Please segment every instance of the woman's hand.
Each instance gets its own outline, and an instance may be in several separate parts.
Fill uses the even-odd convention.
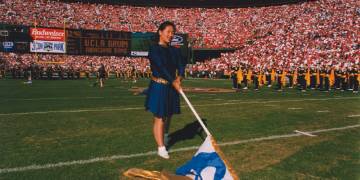
[[[176,78],[173,82],[172,84],[176,91],[177,90],[179,93],[182,88],[181,87],[181,83],[180,78]]]
[[[182,82],[182,77],[181,76],[177,76],[175,80],[179,80],[177,81]]]

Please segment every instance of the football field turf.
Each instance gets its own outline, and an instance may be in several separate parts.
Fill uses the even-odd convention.
[[[192,124],[196,119],[182,99],[182,114],[173,117],[170,131],[176,141],[171,147],[170,160],[163,160],[155,154],[156,146],[152,134],[152,114],[143,110],[145,95],[134,95],[128,90],[132,87],[146,87],[149,80],[141,80],[135,83],[112,79],[106,81],[105,88],[92,87],[94,80],[35,80],[32,85],[26,85],[20,80],[0,80],[0,179],[127,179],[121,175],[126,170],[133,167],[159,171],[164,170],[173,172],[191,158],[203,141],[201,137],[192,130]],[[295,89],[287,89],[281,93],[271,88],[264,87],[257,92],[251,90],[235,93],[186,93],[202,118],[206,120],[209,129],[241,179],[360,179],[360,95],[349,92],[333,92],[327,93],[312,90],[302,93]],[[208,87],[231,88],[231,80],[208,80],[190,79],[183,82],[185,87]],[[295,133],[295,130],[307,132],[317,136],[308,136]]]

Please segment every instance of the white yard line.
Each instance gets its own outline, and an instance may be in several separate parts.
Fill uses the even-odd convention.
[[[17,115],[22,115],[39,114],[57,113],[72,113],[89,112],[97,112],[114,111],[123,111],[130,110],[145,109],[142,107],[134,107],[132,108],[115,108],[97,109],[87,109],[69,110],[61,110],[47,111],[29,112],[11,113],[0,114],[0,116]]]
[[[319,110],[315,112],[322,113],[326,113],[331,111],[328,110]]]
[[[294,99],[280,100],[282,99],[277,100],[265,99],[255,99],[255,102],[258,103],[278,102],[295,102],[312,101],[321,101],[336,100],[353,99],[360,99],[360,97],[343,97],[339,98],[340,97],[336,98],[308,98]],[[249,103],[253,103],[253,101],[248,101],[242,102],[245,100],[229,100],[229,102],[238,102]]]
[[[2,101],[28,101],[45,100],[68,100],[75,99],[73,100],[78,99],[102,99],[106,97],[50,97],[48,98],[14,98],[6,99],[2,99]]]
[[[345,97],[341,98],[324,98],[318,99],[314,98],[308,99],[304,98],[300,99],[276,100],[262,99],[258,99],[254,101],[233,100],[229,100],[231,101],[225,103],[207,104],[193,105],[196,107],[202,107],[221,106],[226,105],[247,104],[266,104],[271,103],[290,102],[294,102],[315,101],[321,101],[338,100],[359,99],[360,99],[360,97]],[[105,108],[107,107],[103,108],[85,109],[63,110],[59,110],[41,111],[28,112],[6,113],[0,113],[0,116],[4,116],[23,115],[38,114],[59,113],[72,113],[89,112],[93,112],[112,111],[116,111],[137,110],[144,110],[144,107],[120,107],[116,108],[112,107]],[[187,107],[184,105],[180,106],[183,107]]]
[[[107,98],[109,99],[118,98],[125,99],[134,98],[143,97],[141,96],[134,96],[130,97],[118,96],[111,96],[107,97],[95,96],[92,97],[90,96],[88,97],[57,97],[39,98],[13,98],[5,99],[5,98],[0,100],[1,101],[34,101],[51,100],[71,100],[88,99],[103,99]]]
[[[26,171],[35,170],[45,169],[56,168],[67,166],[77,165],[81,165],[100,162],[123,159],[127,159],[139,157],[144,157],[156,155],[158,153],[155,151],[148,151],[150,152],[132,154],[124,155],[118,155],[99,157],[83,160],[78,160],[61,162],[45,164],[41,165],[36,164],[28,166],[17,167],[0,169],[0,174]],[[218,143],[219,146],[228,146],[254,142],[277,139],[293,137],[302,136],[302,134],[296,133],[291,133],[293,134],[276,135],[264,137],[247,139],[248,140],[241,140],[228,142]],[[360,127],[360,124],[351,125],[342,127],[323,129],[309,131],[306,133],[314,134],[323,132],[336,131],[344,130],[349,129],[356,128]],[[198,146],[189,146],[191,147],[177,148],[179,149],[170,150],[171,153],[189,151],[198,149]]]
[[[358,115],[350,115],[347,117],[360,117],[360,114],[356,114]]]
[[[266,104],[263,106],[270,107],[280,107],[280,105],[278,104]]]
[[[300,110],[304,108],[293,107],[289,107],[288,110]]]
[[[294,132],[304,135],[312,137],[318,136],[316,135],[310,134],[310,133],[297,130],[294,131]]]

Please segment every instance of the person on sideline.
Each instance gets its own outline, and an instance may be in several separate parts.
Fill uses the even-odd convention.
[[[170,159],[165,145],[166,146],[168,139],[168,133],[170,125],[170,121],[173,114],[180,114],[180,99],[179,92],[181,89],[181,81],[184,76],[185,69],[180,51],[180,49],[171,46],[170,42],[172,41],[176,28],[172,22],[164,21],[158,28],[156,42],[156,44],[150,47],[148,56],[150,61],[150,66],[152,73],[151,80],[148,89],[147,96],[145,102],[145,109],[153,113],[153,134],[158,147],[158,155],[163,158]],[[164,138],[164,133],[165,135],[165,141]]]

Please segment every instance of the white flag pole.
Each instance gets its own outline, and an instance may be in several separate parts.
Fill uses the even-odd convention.
[[[194,108],[184,93],[182,89],[179,92],[187,103],[190,108],[197,119],[204,130],[208,136],[212,136],[207,128],[198,114],[195,110]]]
[[[219,149],[217,144],[207,128],[199,116],[190,102],[184,93],[182,89],[181,88],[179,92],[185,100],[195,116],[196,116],[197,119],[206,133],[209,138],[210,136],[212,143],[213,147],[214,145],[215,150],[219,155],[224,162],[234,180],[239,180],[239,178],[238,177],[229,163],[226,159],[221,150]]]

